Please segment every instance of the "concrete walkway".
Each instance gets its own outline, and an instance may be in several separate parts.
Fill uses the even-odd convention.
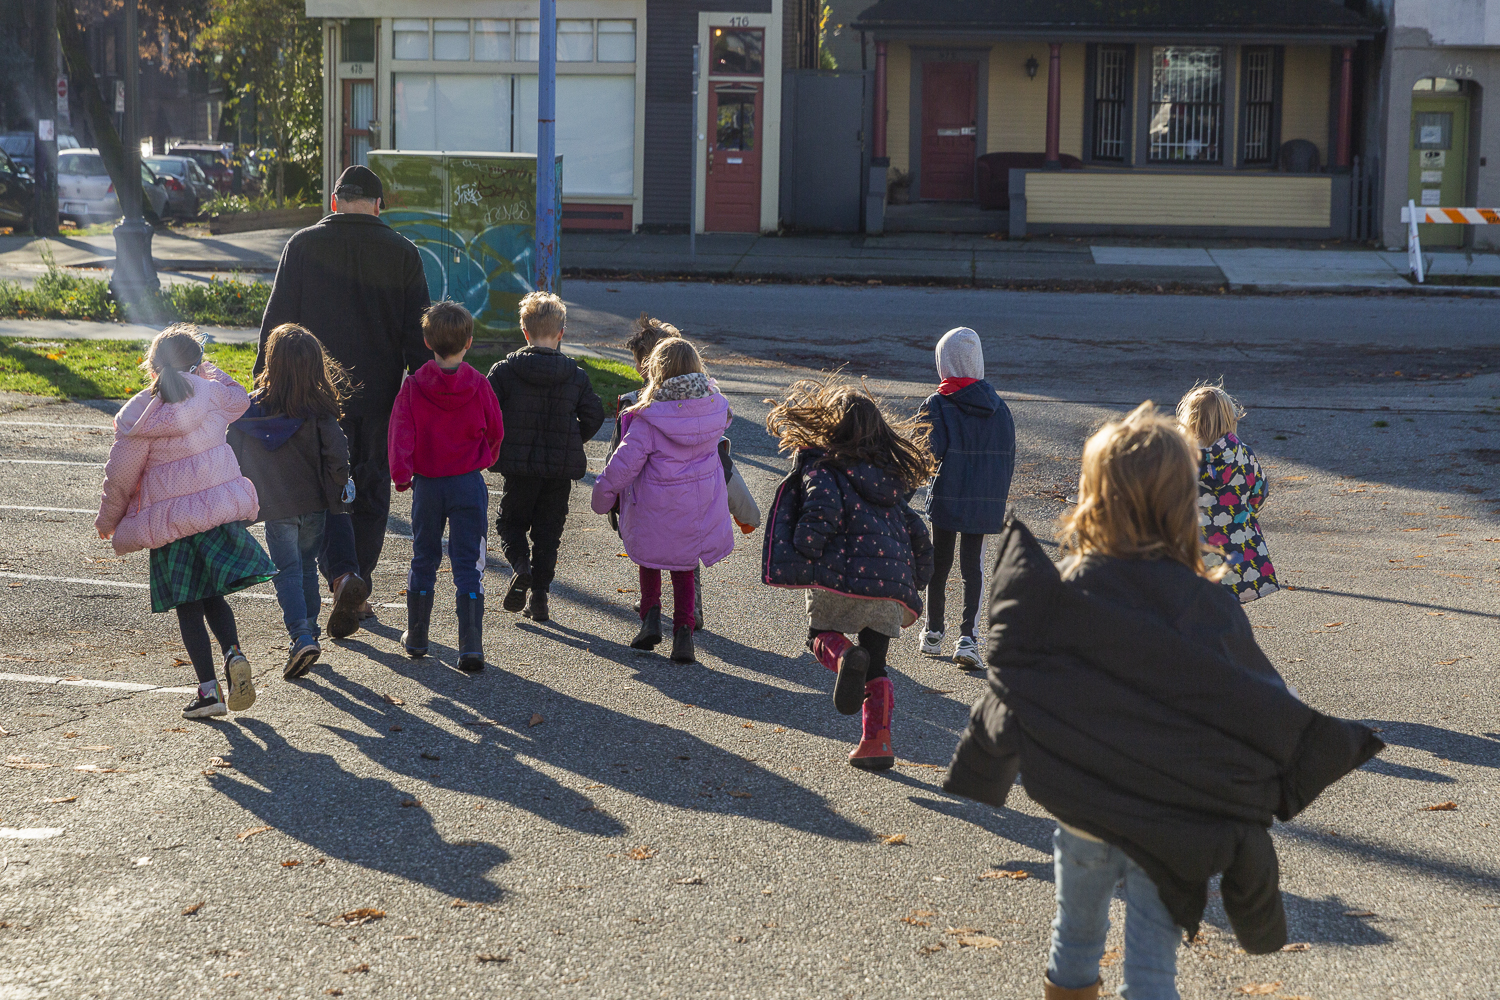
[[[621,234],[566,234],[561,245],[564,274],[571,277],[704,278],[790,282],[852,282],[1082,290],[1216,290],[1278,292],[1346,292],[1385,291],[1484,294],[1500,290],[1479,286],[1416,286],[1408,280],[1406,254],[1328,246],[1170,245],[1173,241],[1046,239],[1011,241],[972,234],[897,233],[878,236],[712,234],[697,237],[695,254],[690,254],[687,235]],[[263,280],[273,273],[291,231],[286,229],[195,239],[166,231],[154,243],[157,265],[168,281],[202,281],[212,274],[236,272]],[[28,283],[45,270],[45,253],[61,266],[108,270],[113,264],[113,238],[107,235],[42,241],[26,237],[0,237],[0,279]],[[1433,276],[1500,277],[1500,253],[1431,252],[1428,273]]]

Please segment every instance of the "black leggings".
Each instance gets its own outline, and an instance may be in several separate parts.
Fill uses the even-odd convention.
[[[210,645],[208,629],[211,629],[226,656],[229,649],[238,644],[237,630],[232,610],[223,596],[214,596],[180,605],[176,608],[183,641],[200,685],[216,679],[216,662]]]
[[[964,596],[963,616],[960,635],[974,637],[982,584],[982,557],[985,535],[963,533],[959,542],[957,532],[934,528],[932,534],[934,549],[934,573],[928,589],[927,612],[928,630],[941,631],[944,626],[946,584],[952,566],[957,541]]]
[[[866,681],[888,676],[887,669],[888,652],[891,639],[882,633],[867,628],[858,632],[857,644],[866,651],[869,657],[869,664],[866,674]],[[809,628],[808,642],[810,649],[812,640],[820,634],[820,630]]]

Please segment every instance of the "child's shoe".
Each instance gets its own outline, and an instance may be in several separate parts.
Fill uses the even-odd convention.
[[[522,573],[518,572],[513,577],[511,584],[502,601],[502,607],[506,612],[515,613],[522,611],[525,603],[527,592],[531,586],[532,578],[529,572]]]
[[[678,626],[674,628],[672,649],[670,658],[674,662],[682,664],[690,664],[696,661],[693,636],[693,629],[688,626]]]
[[[879,677],[865,685],[865,696],[863,705],[862,740],[858,746],[850,755],[849,760],[852,766],[869,771],[877,771],[889,769],[894,766],[895,757],[891,746],[890,727],[894,704],[893,685],[888,677]]]
[[[1053,984],[1050,979],[1044,976],[1044,1000],[1098,1000],[1102,986],[1102,978],[1095,983],[1085,987],[1074,989],[1064,989]]]
[[[346,573],[329,585],[335,601],[327,625],[329,635],[334,638],[346,638],[358,630],[363,606],[370,593],[370,584],[354,573]]]
[[[485,663],[483,649],[483,629],[484,595],[472,594],[458,594],[457,612],[459,631],[459,669],[468,673],[477,673],[483,670]]]
[[[833,696],[835,709],[842,714],[851,715],[858,711],[865,696],[865,676],[869,666],[869,654],[842,634],[835,632],[821,632],[813,639],[811,645],[814,655],[824,666],[837,674]]]
[[[923,654],[936,656],[941,654],[942,644],[945,637],[945,630],[936,630],[928,629],[921,632],[920,643],[920,650]]]
[[[654,649],[663,639],[660,622],[661,610],[659,605],[647,610],[642,616],[642,623],[639,633],[631,643],[632,648],[644,650]]]
[[[225,673],[229,680],[229,690],[226,702],[230,710],[237,712],[248,710],[254,703],[256,696],[251,667],[239,646],[235,645],[230,647],[225,660]]]
[[[957,643],[953,659],[962,669],[977,669],[981,664],[981,656],[979,646],[975,638],[967,635],[960,637]]]
[[[292,642],[283,674],[285,680],[293,680],[305,675],[318,660],[321,654],[321,648],[318,642],[310,636],[302,636]]]
[[[550,617],[548,604],[550,595],[545,591],[532,590],[528,592],[522,613],[525,617],[537,622],[550,622]]]
[[[218,680],[200,684],[197,696],[182,712],[183,719],[191,719],[224,716],[228,714],[228,709],[222,699]]]
[[[408,590],[406,597],[407,615],[407,627],[400,638],[407,654],[413,658],[419,658],[427,655],[429,648],[430,619],[434,593],[430,591],[421,591],[413,592]]]

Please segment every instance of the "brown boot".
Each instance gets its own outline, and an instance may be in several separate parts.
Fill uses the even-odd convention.
[[[1057,986],[1044,976],[1044,1000],[1097,1000],[1102,986],[1102,978],[1090,985],[1082,988],[1066,989]]]

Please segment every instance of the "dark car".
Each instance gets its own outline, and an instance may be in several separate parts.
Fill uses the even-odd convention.
[[[178,143],[167,154],[171,156],[187,156],[195,160],[218,193],[226,194],[231,192],[233,184],[233,171],[232,162],[233,146],[227,143]]]
[[[29,177],[22,173],[4,152],[0,152],[0,225],[10,226],[13,230],[30,229],[33,207],[33,186]]]
[[[168,194],[167,214],[185,219],[193,219],[199,216],[203,204],[211,200],[217,193],[195,159],[185,156],[149,156],[142,161],[155,172]]]
[[[33,175],[35,170],[35,133],[31,131],[14,131],[0,134],[0,150],[9,156],[13,164],[26,174]],[[57,137],[57,145],[59,150],[79,148],[79,143],[73,136],[60,133]]]

